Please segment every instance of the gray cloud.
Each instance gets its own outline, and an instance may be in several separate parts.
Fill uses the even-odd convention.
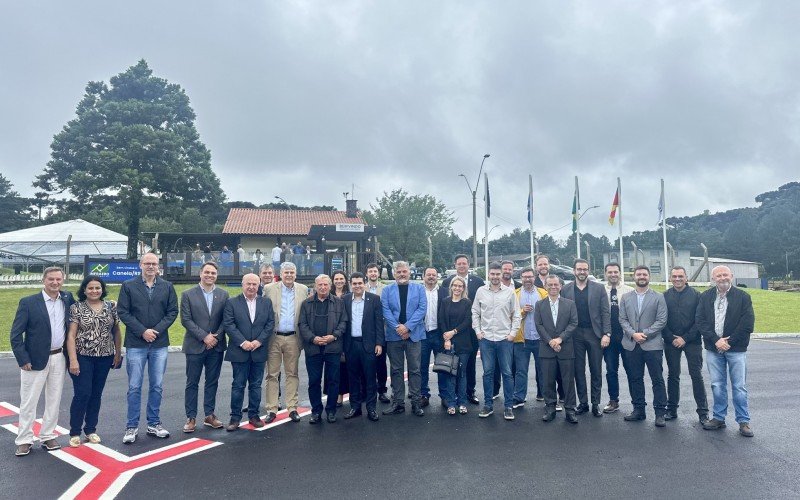
[[[353,191],[364,208],[384,191],[398,187],[439,197],[456,213],[458,234],[471,234],[471,198],[458,174],[464,172],[474,185],[483,153],[492,153],[485,166],[491,180],[495,236],[526,224],[527,175],[535,175],[535,226],[541,234],[569,223],[574,177],[579,175],[583,206],[600,205],[582,220],[583,231],[616,235],[606,221],[618,176],[622,178],[625,232],[655,227],[660,176],[666,178],[668,214],[679,216],[754,204],[754,196],[797,178],[800,129],[800,62],[796,49],[800,42],[796,27],[800,6],[795,2],[558,2],[545,4],[525,2],[325,2],[222,4],[214,2],[67,3],[51,2],[9,4],[0,23],[0,59],[3,69],[0,108],[0,167],[22,193],[31,194],[33,177],[47,162],[51,137],[69,120],[88,80],[106,80],[145,57],[156,74],[184,86],[198,115],[198,130],[212,152],[212,163],[231,199],[265,203],[278,194],[293,204],[342,204],[342,193]],[[570,227],[552,233],[555,238],[567,238]]]

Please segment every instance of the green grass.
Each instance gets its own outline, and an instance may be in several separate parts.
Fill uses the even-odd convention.
[[[777,292],[765,290],[745,289],[752,296],[756,319],[755,332],[760,333],[795,333],[800,332],[800,293]],[[23,297],[38,292],[41,288],[19,288],[17,289],[0,289],[0,347],[0,351],[10,351],[10,331],[18,302]],[[180,325],[180,316],[170,329],[170,345],[181,345],[185,329]],[[116,301],[119,291],[119,286],[109,286],[109,298]],[[183,291],[195,285],[177,285],[176,290],[179,297]],[[241,292],[238,287],[223,287],[233,296]],[[78,284],[70,284],[64,288],[75,295]],[[659,292],[664,290],[664,285],[656,285],[652,287]]]

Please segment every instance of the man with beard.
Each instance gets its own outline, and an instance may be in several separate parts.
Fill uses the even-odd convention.
[[[376,358],[375,365],[377,392],[378,390],[378,400],[382,403],[389,403],[390,399],[386,396],[388,375],[387,366],[387,357],[385,348]],[[377,263],[371,263],[366,266],[365,272],[367,280],[365,286],[366,292],[374,294],[380,297],[383,289],[385,285],[380,280],[380,269]]]
[[[609,299],[610,311],[611,335],[610,343],[603,351],[603,355],[606,366],[606,377],[609,402],[603,409],[603,413],[613,413],[619,410],[619,380],[618,373],[621,357],[623,366],[627,374],[622,344],[623,332],[619,319],[619,302],[622,296],[633,291],[632,287],[622,283],[622,274],[619,264],[612,262],[605,265],[606,290]]]
[[[431,355],[441,351],[443,347],[443,340],[438,325],[438,306],[439,298],[438,273],[436,269],[432,267],[425,268],[423,279],[427,305],[424,321],[426,336],[422,341],[421,350],[421,398],[420,405],[423,409],[429,405],[430,391],[429,384]],[[444,375],[437,374],[437,379],[440,398],[446,391],[446,379]]]
[[[653,389],[653,404],[656,416],[655,426],[664,427],[667,400],[662,368],[663,350],[663,342],[661,331],[667,323],[667,307],[663,296],[649,288],[650,272],[648,266],[637,266],[634,272],[636,287],[634,292],[623,296],[620,302],[620,320],[623,330],[622,344],[625,351],[630,392],[634,410],[623,418],[627,421],[645,420],[645,406],[644,369],[647,365]]]
[[[550,274],[549,256],[541,254],[536,257],[535,261],[536,277],[534,281],[534,286],[540,288],[547,290],[546,285],[546,281]],[[556,370],[556,386],[558,399],[557,399],[555,407],[556,411],[562,411],[563,407],[562,402],[565,398],[560,369]],[[537,400],[543,400],[543,398],[537,398]]]
[[[713,397],[713,418],[702,425],[705,430],[717,430],[725,427],[728,400],[727,395],[727,376],[730,374],[733,404],[740,434],[746,437],[753,437],[753,432],[750,426],[746,380],[747,347],[754,328],[754,313],[751,298],[748,294],[732,286],[733,274],[727,266],[717,266],[712,271],[712,280],[715,286],[701,294],[696,317],[696,322],[705,344]]]

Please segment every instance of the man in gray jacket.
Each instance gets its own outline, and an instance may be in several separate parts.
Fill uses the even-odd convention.
[[[651,379],[653,390],[653,404],[656,416],[655,425],[664,428],[667,398],[663,375],[663,341],[661,332],[667,322],[667,307],[663,295],[649,288],[650,272],[648,266],[637,266],[634,272],[635,288],[634,293],[629,293],[623,296],[620,302],[620,321],[623,331],[622,343],[625,353],[630,392],[634,409],[630,414],[625,416],[626,421],[645,420],[645,406],[644,369],[646,364]]]

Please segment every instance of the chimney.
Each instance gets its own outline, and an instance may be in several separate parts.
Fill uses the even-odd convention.
[[[346,199],[346,217],[351,218],[357,218],[357,214],[358,210],[357,205],[357,200],[353,199]]]

